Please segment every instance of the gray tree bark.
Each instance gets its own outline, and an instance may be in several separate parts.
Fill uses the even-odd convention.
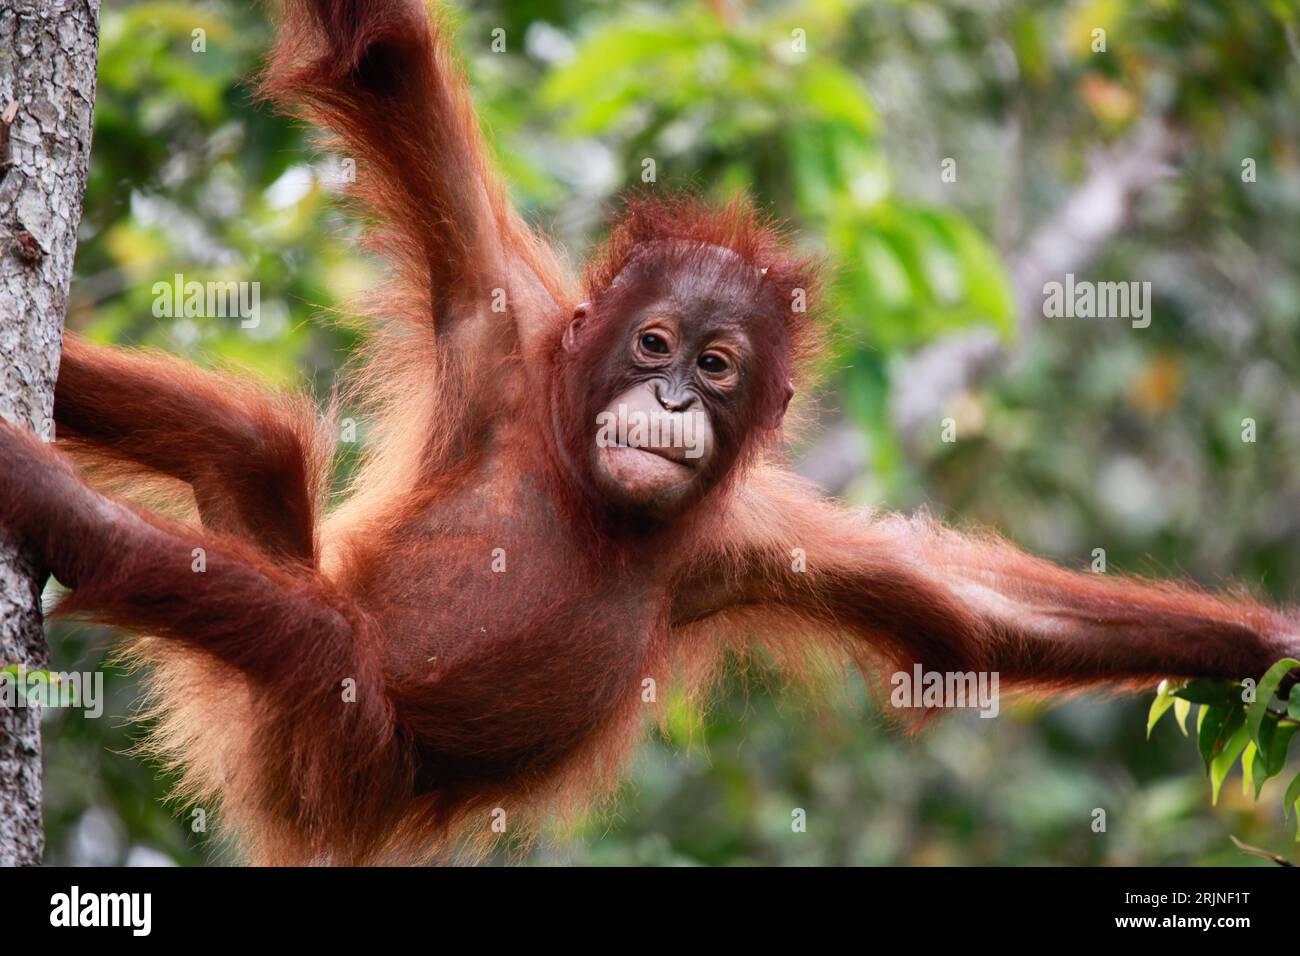
[[[88,168],[96,78],[99,0],[15,0],[0,5],[0,370],[0,415],[53,440],[53,400],[65,312]],[[0,865],[39,865],[44,850],[40,713],[37,707],[7,708],[0,702]],[[0,539],[0,666],[46,667],[48,653],[43,636],[40,602],[41,583],[31,562],[8,542]]]

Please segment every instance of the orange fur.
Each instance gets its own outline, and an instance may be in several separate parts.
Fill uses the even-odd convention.
[[[93,348],[69,336],[55,401],[63,451],[132,488],[188,487],[200,521],[172,519],[95,490],[64,456],[10,426],[0,427],[0,523],[20,536],[73,593],[64,608],[143,634],[132,653],[151,667],[152,753],[182,773],[181,796],[216,810],[248,858],[261,863],[415,862],[483,849],[498,809],[515,836],[608,793],[645,720],[658,714],[641,696],[647,679],[704,695],[724,655],[759,641],[794,674],[827,654],[872,667],[999,671],[1014,687],[1043,690],[1123,685],[1164,675],[1254,676],[1297,644],[1295,620],[1259,605],[1179,587],[1067,573],[991,537],[960,536],[926,519],[844,513],[773,464],[787,385],[817,346],[813,315],[789,309],[797,288],[816,298],[817,266],[792,252],[780,231],[743,202],[714,210],[694,198],[634,199],[580,282],[564,270],[561,256],[517,217],[491,170],[462,76],[444,48],[442,27],[413,0],[290,0],[262,88],[283,107],[334,131],[334,147],[359,160],[357,198],[378,222],[369,242],[391,265],[358,386],[372,425],[364,464],[339,508],[322,513],[332,443],[309,406],[158,355]],[[717,410],[721,468],[705,495],[671,520],[638,520],[606,506],[574,459],[591,439],[590,410],[616,392],[613,371],[597,372],[620,345],[618,276],[635,271],[694,279],[711,269],[708,291],[747,311],[752,348],[745,402]],[[584,285],[595,316],[570,349],[563,340]],[[489,307],[499,288],[509,305],[504,314]]]

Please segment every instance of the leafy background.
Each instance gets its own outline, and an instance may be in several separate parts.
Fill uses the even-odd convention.
[[[713,196],[744,189],[797,226],[810,248],[826,252],[838,268],[829,320],[836,334],[815,413],[825,427],[795,450],[800,466],[854,503],[906,509],[924,505],[951,521],[996,526],[1024,547],[1079,568],[1102,546],[1112,570],[1185,575],[1210,586],[1233,578],[1278,601],[1293,601],[1300,572],[1300,352],[1299,20],[1291,0],[1225,5],[1212,0],[1052,3],[1012,0],[603,3],[592,0],[495,0],[453,10],[484,124],[523,211],[578,254],[599,235],[606,203],[655,160],[658,189],[690,184]],[[615,811],[545,840],[525,860],[601,864],[1247,864],[1227,835],[1295,856],[1294,830],[1277,809],[1289,773],[1269,783],[1258,806],[1230,779],[1215,809],[1196,750],[1167,719],[1145,741],[1145,702],[1084,698],[1049,708],[1017,704],[993,722],[960,715],[913,739],[888,728],[854,680],[811,699],[736,676],[700,725],[676,721],[641,752]],[[332,202],[338,160],[314,149],[310,135],[254,103],[247,84],[272,36],[262,6],[244,3],[109,3],[104,5],[94,150],[68,325],[99,341],[160,346],[202,363],[235,362],[276,383],[328,393],[353,339],[319,314],[363,287],[375,270],[348,247],[356,228]],[[167,778],[128,754],[138,684],[109,666],[106,717],[47,711],[49,863],[225,863],[228,855],[164,805]],[[1035,237],[1069,225],[1070,201],[1109,158],[1122,155],[1154,120],[1172,146],[1077,267],[1080,279],[1152,281],[1156,306],[1148,330],[1119,321],[1043,319],[1015,285]],[[188,278],[260,281],[262,325],[245,331],[235,319],[155,319],[150,286],[180,271]],[[915,356],[967,336],[1005,356],[992,370],[946,393]],[[55,670],[100,668],[111,636],[94,627],[52,627]],[[939,397],[909,418],[903,396],[916,389]],[[1239,440],[1244,416],[1258,422],[1258,442]],[[956,420],[959,441],[938,440],[944,417]],[[792,809],[807,811],[807,833],[791,832]],[[1092,832],[1093,808],[1107,810],[1107,832]],[[956,158],[956,182],[941,180],[943,159]],[[505,29],[506,52],[490,50],[493,29]],[[1091,50],[1095,28],[1106,30],[1107,52]],[[1242,182],[1242,159],[1255,161],[1256,182]],[[192,50],[193,30],[205,30],[206,51]]]

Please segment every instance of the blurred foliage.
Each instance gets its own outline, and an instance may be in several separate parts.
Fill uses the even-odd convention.
[[[1294,2],[951,0],[929,3],[853,0],[619,3],[584,0],[497,0],[457,10],[459,45],[502,167],[525,214],[580,255],[619,189],[640,184],[652,158],[656,188],[690,186],[715,197],[746,189],[788,221],[837,268],[827,319],[837,333],[820,406],[859,429],[872,460],[847,497],[887,508],[926,504],[949,519],[997,526],[1022,545],[1077,567],[1103,546],[1113,569],[1241,580],[1275,600],[1293,600],[1300,571],[1300,393],[1300,152],[1300,40]],[[962,715],[912,738],[886,726],[855,679],[808,699],[732,678],[703,723],[673,722],[637,758],[617,808],[533,849],[536,862],[695,864],[1254,864],[1231,847],[1228,834],[1288,853],[1292,837],[1277,808],[1288,774],[1268,784],[1260,804],[1228,787],[1213,810],[1199,764],[1171,720],[1144,739],[1143,701],[1077,700],[1049,709],[1022,703],[1004,709],[997,725]],[[203,363],[234,363],[278,383],[329,393],[354,334],[323,317],[376,274],[349,246],[357,228],[331,200],[339,159],[319,153],[308,134],[256,103],[249,84],[272,34],[259,4],[139,3],[105,0],[92,166],[68,325],[100,341],[158,345]],[[1149,115],[1174,123],[1185,146],[1161,185],[1147,192],[1087,275],[1153,282],[1156,320],[1139,333],[1125,323],[1055,320],[1019,338],[1008,263],[1086,174],[1092,151],[1119,142]],[[220,862],[227,858],[161,803],[168,780],[129,755],[136,679],[110,666],[106,717],[88,722],[74,712],[47,711],[49,862]],[[937,336],[986,326],[999,332],[1015,360],[952,406],[961,440],[903,445],[889,423],[889,392],[903,356]],[[151,286],[180,272],[190,279],[258,280],[263,321],[251,330],[232,320],[155,318]],[[55,670],[102,667],[111,636],[91,626],[52,627]],[[1258,442],[1239,440],[1243,417],[1258,421]],[[506,30],[506,52],[490,52],[491,30]],[[1258,181],[1242,182],[1242,159],[1255,161]],[[1093,53],[1094,29],[1106,30],[1107,52]],[[806,810],[807,832],[792,832],[795,810]],[[1106,810],[1107,831],[1093,832],[1095,809]]]

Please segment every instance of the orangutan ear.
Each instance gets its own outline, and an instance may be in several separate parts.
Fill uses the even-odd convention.
[[[782,422],[795,391],[795,387],[793,381],[788,381],[785,387],[785,392],[780,412],[775,415],[769,427],[775,428],[779,427]]]
[[[576,306],[572,318],[563,335],[562,344],[566,352],[573,352],[576,348],[578,334],[589,313],[590,303],[584,302]]]

